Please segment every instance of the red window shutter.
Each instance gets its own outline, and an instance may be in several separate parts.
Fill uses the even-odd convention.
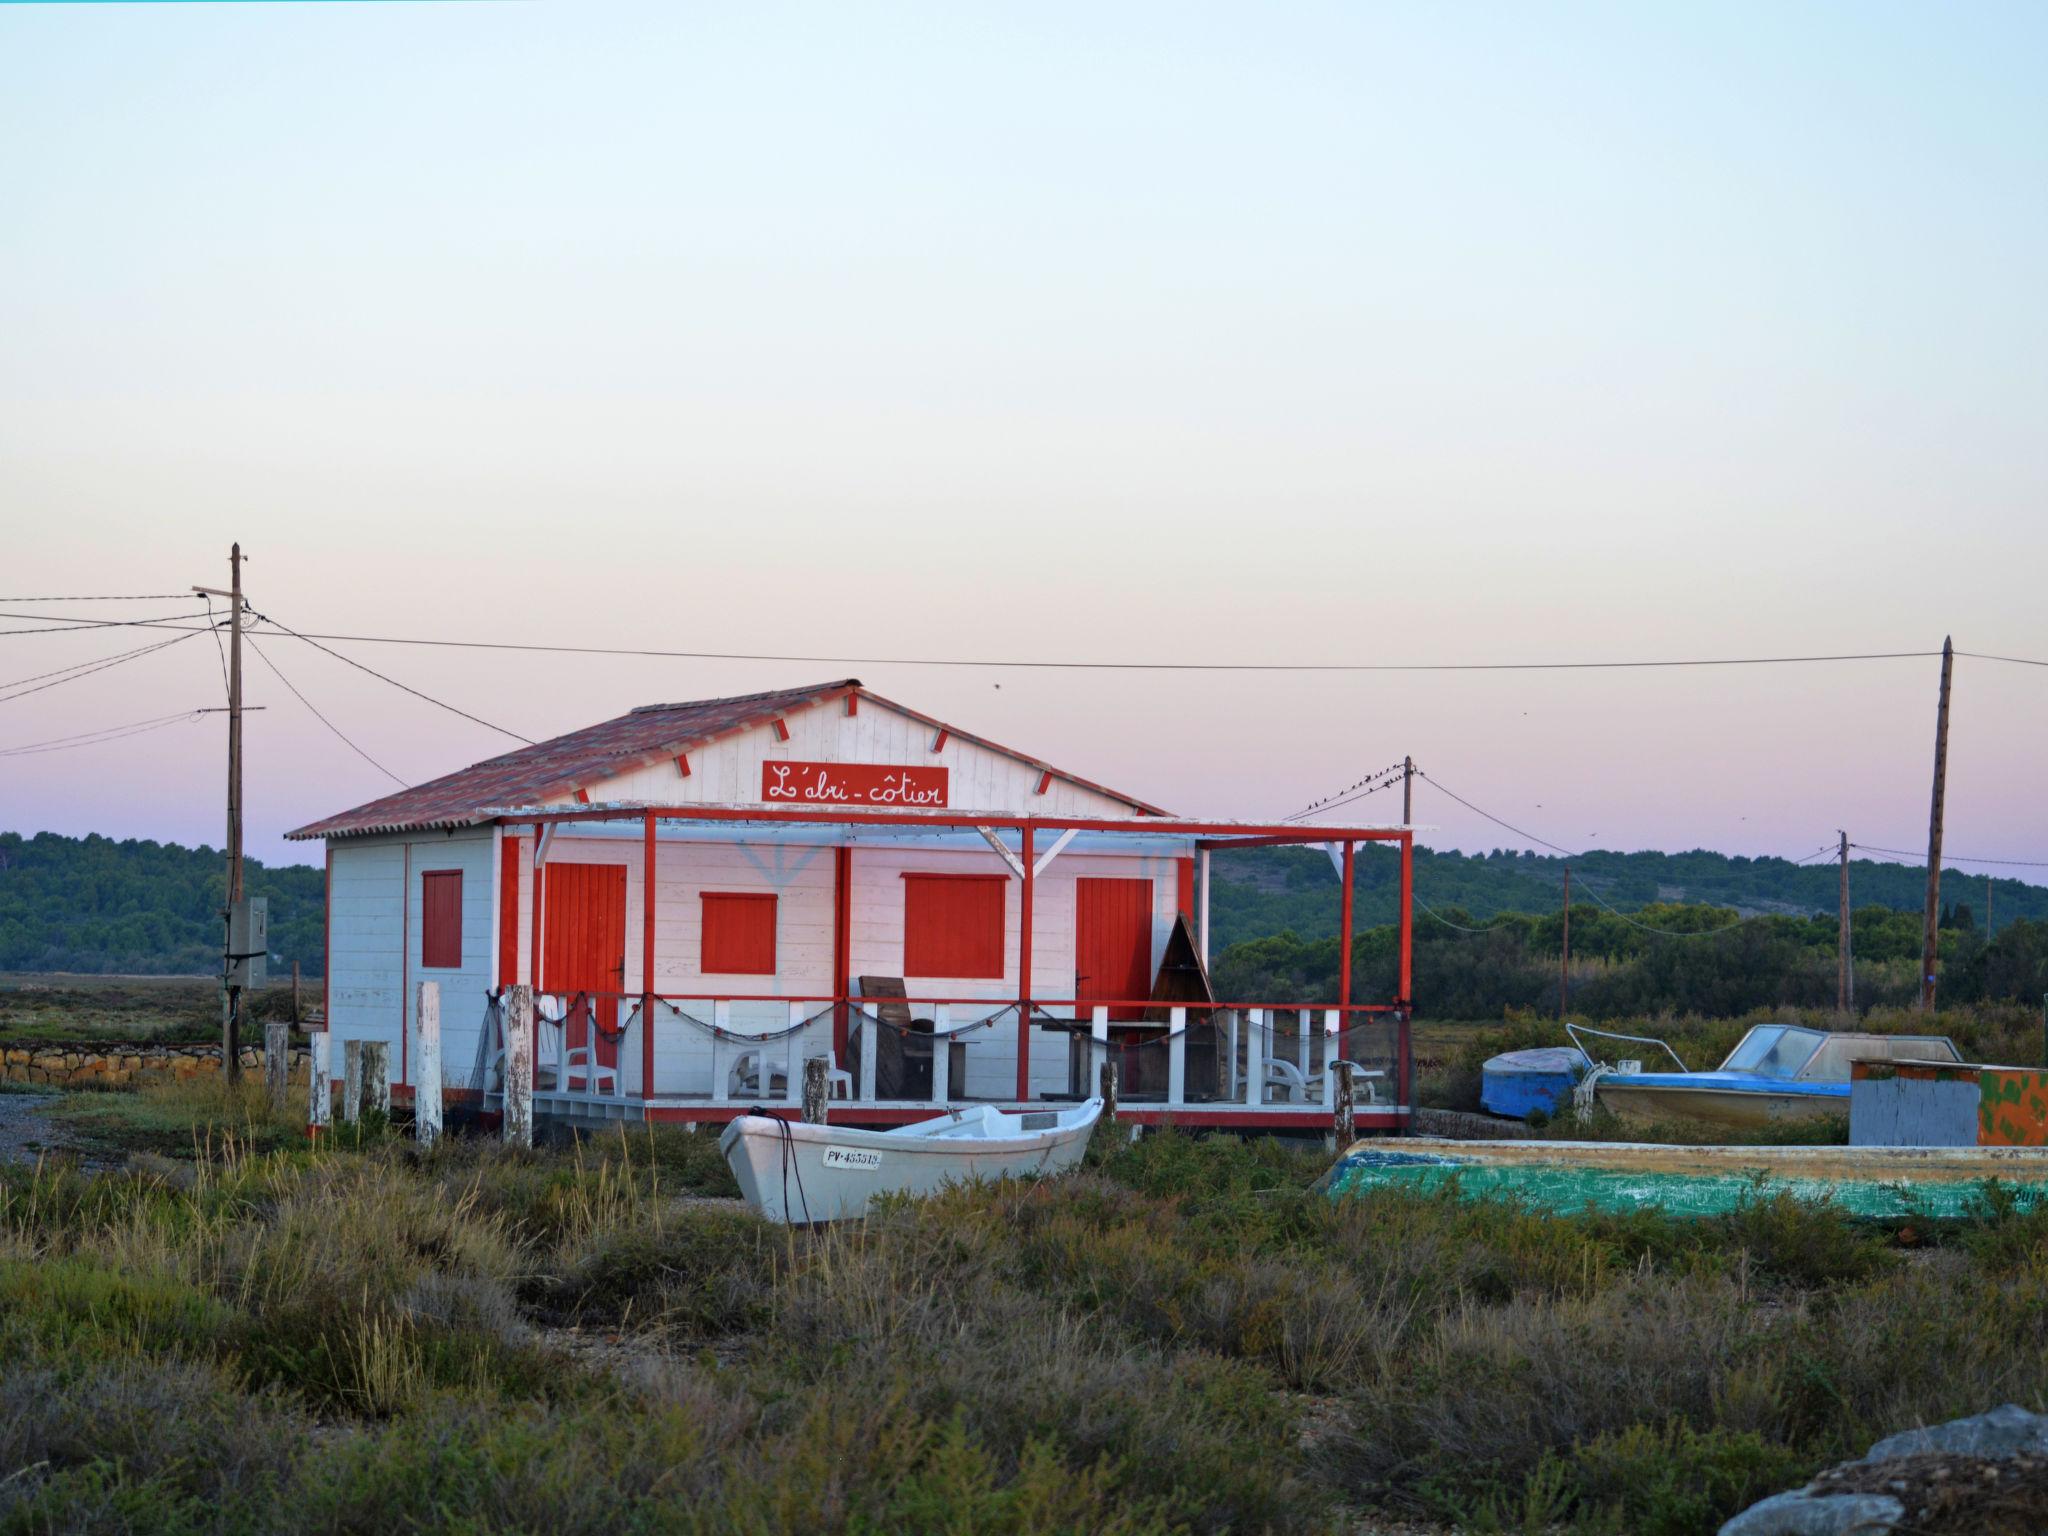
[[[1006,877],[905,874],[904,969],[905,977],[1001,979],[1005,973],[1005,935]]]
[[[772,894],[703,892],[702,897],[702,927],[699,970],[704,974],[776,974],[776,896]]]
[[[426,871],[422,876],[422,939],[421,964],[423,968],[459,969],[462,964],[462,872],[458,870]]]

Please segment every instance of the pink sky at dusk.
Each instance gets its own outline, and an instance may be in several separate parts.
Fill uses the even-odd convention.
[[[225,583],[227,543],[243,540],[253,605],[302,630],[804,654],[1168,661],[1532,661],[1939,649],[2048,657],[2048,313],[2047,110],[2032,80],[2046,25],[2034,9],[1421,10],[1045,9],[978,21],[951,9],[691,11],[648,6],[0,7],[1,142],[0,299],[0,595],[154,592]],[[857,675],[881,693],[1184,812],[1281,816],[1406,753],[1477,803],[1562,845],[1807,855],[1845,826],[1859,842],[1924,842],[1937,662],[1662,671],[1326,674],[1116,673],[636,660],[344,645],[365,663],[535,739],[648,703]],[[221,841],[219,716],[121,742],[0,760],[0,829]],[[2048,670],[1964,658],[1957,665],[1948,844],[1963,854],[2048,859]],[[250,658],[249,852],[268,860],[318,858],[280,833],[393,788]],[[280,636],[263,645],[313,703],[395,773],[417,782],[512,745]],[[221,701],[220,664],[206,639],[0,705],[0,749]],[[104,632],[0,636],[0,683],[143,643]],[[1472,850],[1522,843],[1423,788],[1424,842]],[[1347,813],[1394,820],[1390,794]]]

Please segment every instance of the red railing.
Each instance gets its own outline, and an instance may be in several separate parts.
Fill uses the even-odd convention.
[[[1407,1010],[1397,1003],[1174,1002],[1152,999],[1041,998],[1031,1000],[1033,1026],[1088,1027],[1095,1010],[1182,1009],[1189,1013],[1340,1014],[1347,1020],[1392,1016],[1396,1025],[1394,1083],[1396,1105],[1411,1101],[1412,1058]],[[623,1046],[650,994],[605,991],[567,993],[554,1060],[562,1085],[581,1078],[587,1091],[602,1097],[625,1097],[624,1059],[608,1066],[600,1063],[595,1003],[611,999],[618,1010],[618,1028],[601,1033]],[[855,993],[764,994],[687,991],[651,994],[651,998],[681,1012],[681,1005],[758,1004],[817,1009],[812,1021],[838,1009],[870,1011],[876,1006],[983,1008],[995,1015],[1024,1007],[1022,999],[944,994],[884,998]],[[642,1067],[641,1098],[654,1099],[654,1042],[650,1030],[640,1037]],[[1123,1034],[1165,1028],[1162,1020],[1118,1020],[1114,1026]],[[1356,1026],[1347,1022],[1334,1031],[1318,1029],[1307,1035],[1324,1034],[1326,1061],[1339,1049],[1333,1042]],[[791,1030],[763,1032],[760,1051],[799,1032]],[[714,1038],[741,1043],[753,1036],[746,1030],[728,1030]],[[548,1065],[540,1050],[536,1017],[536,1065]],[[1053,1017],[1046,1010],[1073,1010],[1070,1018]],[[609,1093],[598,1087],[602,1075],[613,1080]],[[1277,1054],[1260,1053],[1265,1062],[1282,1060]],[[1261,1026],[1272,1039],[1271,1023]]]

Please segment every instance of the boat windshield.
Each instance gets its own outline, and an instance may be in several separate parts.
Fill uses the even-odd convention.
[[[1748,1072],[1779,1079],[1794,1079],[1826,1038],[1819,1032],[1792,1025],[1758,1025],[1750,1031],[1723,1063],[1722,1070]]]

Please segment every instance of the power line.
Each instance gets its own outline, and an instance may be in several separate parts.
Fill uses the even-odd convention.
[[[2048,667],[2048,660],[2023,658],[1985,653],[1978,653],[1959,650],[1953,653],[1958,656],[2036,667]]]
[[[23,684],[78,671],[93,665],[93,660],[88,660],[0,684],[0,693]],[[153,642],[110,656],[95,659],[110,662],[139,655],[174,642]]]
[[[1307,807],[1283,819],[1290,822],[1340,807],[1390,786],[1404,771],[1404,764],[1397,763],[1373,773],[1323,799],[1311,802]]]
[[[1479,807],[1452,791],[1433,776],[1419,767],[1415,769],[1416,777],[1423,779],[1455,801],[1499,826],[1514,833],[1528,841],[1536,843],[1570,858],[1585,857],[1583,852],[1568,849],[1512,825]]]
[[[223,679],[223,697],[228,698],[232,692],[225,646],[220,634],[218,624],[213,617],[213,607],[210,595],[205,598],[209,622],[212,626]]]
[[[189,633],[78,667],[63,670],[68,674],[5,694],[0,694],[0,703],[7,703],[108,669],[149,654],[183,643],[200,634],[211,631],[196,630]]]
[[[295,697],[331,732],[353,751],[403,788],[410,788],[410,784],[384,766],[345,734],[294,685],[251,637],[246,637],[252,650]]]
[[[1502,925],[1500,918],[1512,916],[1508,914],[1497,914],[1496,919],[1482,927],[1472,927],[1454,922],[1434,910],[1417,894],[1411,890],[1410,896],[1415,905],[1419,906],[1429,916],[1443,925],[1464,933],[1482,934],[1493,931]]]
[[[2048,860],[2028,860],[2005,858],[1983,858],[1955,855],[1943,851],[1942,858],[1944,863],[1966,863],[2035,868],[2048,868]],[[1925,861],[1926,850],[1903,850],[1851,842],[1850,848],[1886,854]]]
[[[164,615],[142,620],[97,619],[81,617],[0,612],[0,618],[33,622],[39,627],[0,630],[0,636],[49,633],[61,633],[119,627],[165,629],[181,627],[187,621],[211,617],[210,609],[205,613]]]
[[[1031,658],[971,658],[700,651],[646,647],[612,647],[329,632],[292,632],[296,638],[312,641],[685,660],[1007,669],[1174,672],[1321,673],[1601,670],[1776,665],[1935,658],[1939,650],[1728,657],[1517,662],[1188,662],[1050,660]],[[0,614],[0,618],[41,616]]]
[[[11,603],[32,604],[37,603],[70,602],[154,601],[179,599],[190,596],[189,591],[164,594],[73,595],[67,596],[22,596],[0,597],[0,604]]]
[[[1597,905],[1628,926],[1659,937],[1687,939],[1709,937],[1728,932],[1771,914],[1759,913],[1737,917],[1735,922],[1711,929],[1688,930],[1665,929],[1643,923],[1614,907],[1581,872],[1580,885]],[[1537,843],[1569,858],[1583,859],[1589,856],[1587,851],[1572,851],[1506,822],[1451,791],[1434,777],[1417,768],[1416,774],[1473,812],[1529,841]],[[1828,850],[1824,848],[1796,863],[1802,864]]]
[[[379,672],[358,661],[319,642],[319,638],[298,632],[265,614],[257,613],[257,618],[363,672],[428,703],[529,746],[536,744],[530,739],[492,723]]]
[[[98,745],[202,718],[207,710],[193,709],[146,720],[0,749],[0,758],[38,754],[80,747]]]
[[[1001,670],[1033,669],[1052,670],[1220,673],[1332,673],[1586,670],[1731,666],[1937,658],[1940,651],[1929,651],[1700,659],[1534,662],[1387,663],[1241,663],[1086,661],[997,658],[956,658],[699,651],[402,637],[343,633],[317,633],[299,637],[357,643],[670,659],[845,665],[911,666]]]

